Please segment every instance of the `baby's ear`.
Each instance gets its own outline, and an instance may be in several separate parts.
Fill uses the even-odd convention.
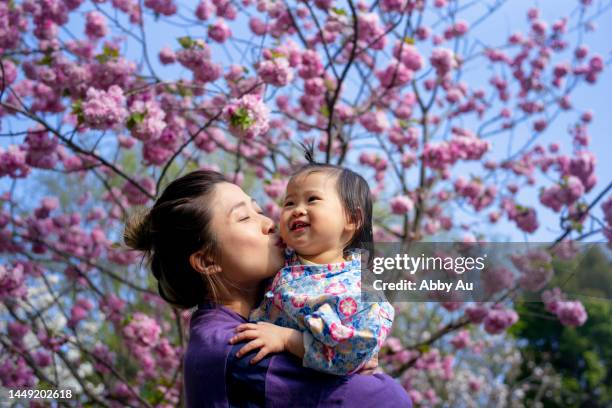
[[[222,270],[220,266],[214,263],[214,262],[210,256],[206,254],[204,250],[198,250],[190,255],[189,260],[190,264],[194,270],[204,275],[213,275],[218,273]]]
[[[357,230],[362,227],[364,218],[363,211],[360,206],[357,209],[357,213],[355,214],[355,218],[352,222],[354,225],[355,223],[355,229]]]

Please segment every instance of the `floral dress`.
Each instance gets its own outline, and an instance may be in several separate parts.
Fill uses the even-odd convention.
[[[381,294],[361,291],[361,259],[359,250],[350,250],[350,260],[341,263],[325,264],[302,264],[294,251],[287,249],[285,266],[276,275],[259,306],[250,313],[250,321],[264,321],[303,332],[305,352],[302,365],[316,370],[339,375],[352,373],[360,368],[379,351],[382,344],[391,329],[394,313],[394,309]]]

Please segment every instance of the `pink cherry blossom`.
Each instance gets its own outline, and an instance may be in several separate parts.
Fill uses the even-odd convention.
[[[514,283],[515,277],[514,273],[509,269],[500,265],[495,265],[486,269],[483,273],[483,279],[485,290],[487,294],[492,294],[500,292],[506,289],[511,289]]]
[[[4,301],[7,300],[25,298],[27,291],[24,285],[25,278],[23,266],[18,264],[13,267],[0,265],[0,300]]]
[[[412,200],[407,196],[404,195],[400,196],[396,196],[390,200],[390,205],[391,209],[394,214],[403,215],[409,212],[414,208],[414,204]]]
[[[435,68],[437,74],[442,77],[449,73],[453,69],[457,67],[457,62],[455,58],[454,54],[451,50],[443,48],[437,48],[433,50],[431,55],[430,60],[431,65]]]
[[[389,124],[386,114],[382,111],[376,111],[374,112],[368,112],[361,116],[360,121],[361,125],[366,129],[371,132],[378,133],[382,133],[388,128]]]
[[[127,111],[125,107],[126,99],[121,88],[116,85],[112,85],[107,91],[96,89],[92,87],[88,88],[85,100],[82,105],[82,111],[84,122],[90,127],[94,129],[99,129],[106,130],[124,122],[127,117]]]
[[[266,60],[260,63],[258,67],[258,73],[264,82],[280,87],[284,86],[293,80],[293,72],[289,65],[289,62],[284,58],[275,58],[270,60]]]
[[[130,321],[123,329],[123,334],[127,340],[128,340],[139,346],[147,348],[155,346],[160,339],[161,329],[156,321],[152,318],[140,312],[135,312]]]
[[[500,308],[500,309],[491,309],[484,320],[484,327],[486,332],[490,334],[498,334],[502,332],[514,324],[518,321],[518,317],[517,313],[513,310]]]
[[[134,183],[137,183],[139,186],[153,196],[155,193],[155,182],[149,177],[144,176],[136,179],[134,182],[127,180],[123,188],[123,192],[126,196],[129,202],[134,205],[141,205],[146,203],[149,199],[142,190],[137,187]]]
[[[400,61],[409,69],[413,71],[417,71],[421,69],[423,65],[423,58],[418,51],[416,47],[408,43],[397,41],[393,48],[393,55],[396,59]]]
[[[309,79],[317,77],[323,74],[323,65],[320,58],[319,54],[313,50],[307,50],[302,53],[301,59],[301,63],[300,67],[298,71],[299,76],[304,79]]]
[[[583,325],[587,319],[587,314],[581,302],[577,301],[562,301],[558,304],[556,313],[561,323],[566,326],[571,326],[575,327]]]
[[[461,349],[469,346],[471,342],[469,332],[466,330],[461,330],[450,340],[451,344],[456,348],[454,349]]]
[[[176,5],[174,4],[173,0],[144,0],[144,6],[151,9],[156,13],[166,16],[170,16],[176,13],[177,9]]]
[[[100,12],[92,11],[86,14],[86,25],[85,30],[88,37],[95,39],[103,37],[107,34],[108,30],[106,23],[106,18]]]
[[[270,110],[261,100],[257,95],[246,95],[239,99],[232,99],[225,107],[223,111],[223,115],[228,124],[230,132],[235,136],[241,138],[251,139],[264,134],[269,130],[269,116]]]
[[[27,176],[30,172],[30,168],[26,163],[26,156],[25,152],[14,145],[9,145],[6,151],[0,146],[0,177],[7,175],[13,178],[22,178]]]
[[[519,283],[523,289],[530,291],[540,291],[548,282],[552,278],[553,272],[551,261],[552,259],[549,253],[541,249],[535,249],[519,254],[511,255],[512,262],[520,272]]]
[[[148,141],[159,137],[166,126],[166,122],[164,121],[166,114],[155,101],[142,101],[138,100],[131,104],[129,111],[130,116],[128,120],[128,127],[130,128],[131,134],[134,138],[144,141]]]
[[[162,64],[166,65],[171,64],[175,62],[177,58],[175,52],[171,49],[167,47],[163,47],[159,52],[159,59]]]
[[[477,324],[482,322],[488,314],[489,310],[485,306],[477,304],[468,306],[465,310],[465,313],[471,322]]]
[[[220,43],[224,43],[231,35],[231,31],[223,19],[221,18],[216,20],[213,24],[209,26],[208,30],[208,34],[210,38],[211,38],[215,41]]]

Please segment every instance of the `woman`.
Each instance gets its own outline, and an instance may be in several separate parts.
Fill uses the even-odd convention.
[[[171,305],[184,309],[198,306],[191,319],[189,343],[184,359],[184,377],[187,407],[256,407],[313,406],[411,407],[409,396],[392,378],[381,374],[368,375],[334,376],[304,368],[301,361],[288,353],[273,354],[255,364],[249,363],[256,351],[239,358],[235,355],[244,344],[229,344],[237,325],[247,322],[248,313],[262,297],[262,283],[283,266],[282,243],[276,233],[273,221],[265,216],[256,202],[236,185],[226,181],[222,175],[211,171],[199,170],[188,174],[170,183],[148,213],[130,219],[125,230],[125,241],[128,246],[146,252],[153,273],[157,280],[159,293]]]

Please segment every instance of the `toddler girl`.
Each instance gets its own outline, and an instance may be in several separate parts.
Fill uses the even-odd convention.
[[[372,250],[372,200],[367,182],[359,175],[345,168],[313,162],[308,154],[309,163],[296,172],[288,183],[280,218],[280,233],[287,246],[285,267],[278,272],[258,308],[251,312],[250,320],[257,323],[242,324],[235,329],[238,333],[229,343],[251,340],[236,354],[240,357],[254,350],[260,349],[251,362],[256,363],[269,353],[286,350],[303,359],[304,366],[332,374],[343,375],[360,370],[366,362],[375,357],[391,328],[394,312],[393,307],[380,296],[361,291],[361,261],[359,247]]]

